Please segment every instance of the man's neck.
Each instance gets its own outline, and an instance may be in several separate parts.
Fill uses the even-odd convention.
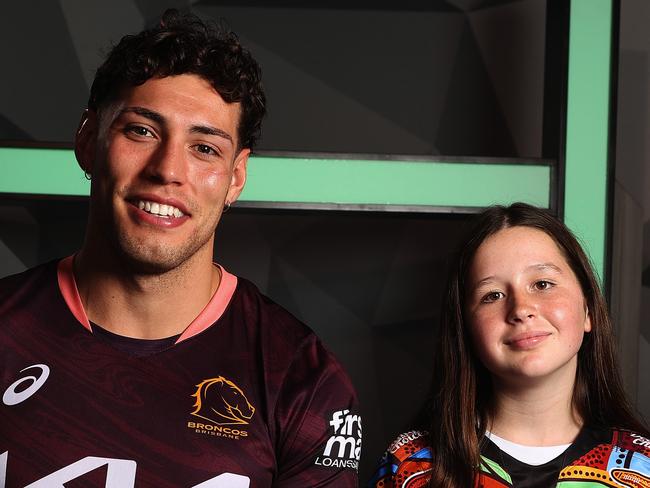
[[[213,265],[211,253],[197,253],[181,265],[167,272],[155,274],[125,272],[129,267],[115,258],[95,259],[92,253],[82,249],[75,258],[74,272],[81,300],[89,320],[109,331],[123,336],[146,339],[158,339],[180,334],[201,312],[215,293],[220,283],[221,275],[219,268]]]

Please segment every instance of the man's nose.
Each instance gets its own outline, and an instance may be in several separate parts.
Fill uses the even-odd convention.
[[[184,144],[179,141],[168,140],[158,146],[151,156],[146,167],[146,173],[148,177],[162,184],[181,184],[186,181],[187,171],[187,156]]]

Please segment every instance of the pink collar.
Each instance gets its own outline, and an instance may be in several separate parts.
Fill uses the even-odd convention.
[[[221,271],[221,281],[217,290],[206,306],[184,331],[176,342],[177,344],[198,334],[208,328],[222,316],[234,293],[237,283],[237,277],[226,271],[222,266],[215,264]],[[59,288],[70,311],[83,327],[92,332],[91,325],[81,302],[73,271],[73,262],[74,256],[69,256],[59,261],[57,272]]]

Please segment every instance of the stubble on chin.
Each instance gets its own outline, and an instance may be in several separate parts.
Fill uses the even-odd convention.
[[[120,261],[127,267],[129,274],[146,275],[161,275],[179,269],[210,242],[210,234],[206,237],[194,235],[180,247],[173,247],[165,243],[152,238],[144,241],[122,233],[117,235],[113,246]]]
[[[202,225],[187,234],[183,241],[166,239],[164,234],[159,234],[138,229],[130,229],[120,226],[118,219],[114,226],[115,230],[109,237],[109,242],[119,262],[123,263],[129,273],[143,275],[161,275],[176,270],[180,270],[196,256],[200,254],[208,255],[207,260],[212,261],[214,232],[219,219],[218,217],[213,220],[203,221]],[[199,216],[197,211],[194,216]]]

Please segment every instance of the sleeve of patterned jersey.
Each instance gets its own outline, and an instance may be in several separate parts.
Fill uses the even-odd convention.
[[[429,476],[431,469],[431,450],[429,446],[427,433],[422,431],[411,431],[402,434],[391,444],[382,457],[376,470],[368,484],[368,488],[423,488],[429,485]]]
[[[333,355],[327,351],[316,337],[312,336],[307,339],[299,349],[285,377],[275,412],[277,437],[278,477],[274,486],[283,488],[326,487],[347,488],[358,487],[357,472],[361,448],[362,426],[357,404],[356,394],[349,378]]]

